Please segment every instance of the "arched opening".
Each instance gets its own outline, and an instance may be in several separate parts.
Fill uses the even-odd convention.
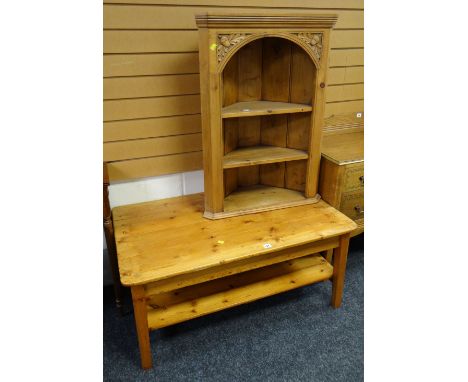
[[[223,118],[223,132],[224,154],[243,152],[248,148],[267,150],[272,148],[272,155],[285,155],[285,160],[272,163],[240,166],[224,169],[224,189],[225,197],[246,187],[267,186],[293,190],[303,195],[305,188],[307,173],[307,164],[309,159],[310,135],[315,94],[317,70],[313,61],[301,47],[287,39],[278,37],[265,37],[253,41],[242,47],[230,57],[222,73],[222,97],[223,113],[238,107],[237,111],[246,111],[246,116]],[[267,108],[267,113],[252,116],[248,108],[258,106]],[[292,149],[281,151],[274,148]],[[278,107],[285,107],[276,113]]]

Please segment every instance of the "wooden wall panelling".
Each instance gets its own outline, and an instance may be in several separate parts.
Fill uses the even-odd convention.
[[[152,76],[134,77],[105,78],[103,91],[106,99],[134,98],[141,97],[164,96],[195,94],[199,94],[200,90],[199,85],[199,74],[182,74],[180,75]]]
[[[129,77],[113,77],[104,79],[104,95],[106,100],[113,99],[147,97],[166,96],[176,95],[199,94],[199,78],[198,74],[183,74],[179,75],[165,75]],[[344,68],[333,68],[329,69],[329,84],[336,87],[340,86],[344,89],[356,84],[362,84],[364,79],[363,67],[346,67]],[[265,86],[278,86],[278,82],[270,82]],[[327,92],[327,101],[334,101],[329,98],[329,94]],[[229,62],[228,66],[232,66]]]
[[[200,114],[194,114],[192,115],[186,115],[165,117],[127,120],[110,122],[104,122],[104,142],[121,141],[130,139],[147,138],[169,136],[196,133],[201,132],[201,121]]]
[[[131,119],[169,116],[191,114],[200,113],[200,95],[185,95],[183,96],[149,98],[130,99],[118,100],[110,100],[104,101],[104,120],[106,121]]]
[[[175,53],[154,53],[132,54],[119,54],[115,55],[111,54],[104,55],[103,66],[104,77],[129,76],[155,75],[170,74],[199,74],[198,59],[198,52],[177,52]]]
[[[329,67],[331,68],[335,67],[358,66],[364,66],[364,49],[360,48],[352,49],[354,48],[347,48],[349,49],[331,50],[329,56]]]
[[[104,30],[104,53],[142,53],[146,52],[150,53],[159,52],[194,52],[198,51],[198,38],[197,31],[171,30],[170,31],[164,30]]]
[[[150,53],[161,52],[194,52],[198,50],[198,40],[196,31],[188,30],[183,31],[178,30],[104,30],[104,53],[142,53],[146,52]],[[331,35],[331,49],[344,48],[363,48],[363,30],[335,30]]]
[[[198,170],[202,167],[202,152],[188,153],[154,157],[150,158],[137,159],[122,161],[112,162],[108,164],[109,178],[116,181],[162,175],[166,174]]]
[[[120,54],[105,54],[103,62],[104,73],[104,77],[131,76],[177,74],[199,74],[198,61],[198,52],[176,52],[174,53],[142,53]],[[338,67],[348,67],[363,66],[364,62],[364,52],[363,48],[346,48],[344,49],[331,50],[330,55],[329,70],[332,74]]]
[[[178,6],[178,7],[163,5],[144,6],[136,5],[123,5],[105,4],[103,17],[105,29],[179,29],[196,30],[194,15],[201,12],[200,7],[186,6]],[[351,28],[361,28],[363,24],[363,12],[360,10],[334,10],[333,13],[338,15],[338,19],[334,29]],[[279,8],[273,9],[271,8],[261,9],[261,13],[286,14],[292,13],[290,9]],[[239,10],[239,7],[223,7],[222,11],[228,13],[246,13],[245,9]],[[203,12],[219,12],[219,7],[203,7]],[[331,11],[327,9],[323,10],[317,9],[313,13],[320,14],[329,14]],[[298,14],[310,12],[309,10],[298,10],[294,12]],[[252,12],[259,11],[257,9],[248,11]],[[235,5],[232,0],[230,5]]]
[[[354,101],[346,101],[330,103],[326,103],[324,116],[329,117],[334,115],[355,112],[362,112],[364,109],[364,100],[358,100]]]
[[[364,34],[363,30],[334,30],[330,38],[330,45],[332,49],[341,48],[360,48],[364,47]]]
[[[336,85],[354,83],[360,83],[364,82],[364,68],[361,66],[354,67],[334,68],[329,68],[328,79],[328,85]]]
[[[302,0],[269,0],[267,4],[264,0],[236,0],[235,4],[238,8],[245,7],[270,8],[284,8],[313,9],[317,8],[336,9],[363,9],[364,5],[364,0],[309,0],[305,2]],[[180,6],[182,5],[205,6],[232,6],[234,5],[232,0],[106,0],[105,3],[110,4],[168,4]]]
[[[172,154],[198,151],[202,151],[202,144],[201,133],[197,133],[185,135],[145,139],[141,140],[114,142],[108,142],[104,144],[104,157],[111,161],[147,157],[161,155],[168,155]]]
[[[354,84],[338,86],[328,86],[327,91],[327,102],[331,102],[351,100],[360,100],[364,99],[364,84]]]
[[[332,33],[328,78],[327,101],[324,114],[329,117],[363,110],[363,0],[316,0],[305,2],[298,0],[275,0],[267,3],[259,0],[243,0],[239,1],[217,0],[111,0],[104,3],[104,140],[105,144],[118,141],[120,145],[106,145],[104,160],[113,151],[108,148],[129,146],[123,150],[128,154],[117,156],[122,158],[132,154],[156,153],[155,157],[136,159],[112,159],[109,168],[111,181],[169,173],[172,168],[178,171],[188,171],[201,168],[201,161],[189,163],[182,159],[167,168],[162,168],[160,164],[172,162],[163,159],[168,155],[172,156],[185,154],[164,154],[165,151],[150,150],[148,138],[173,137],[173,146],[184,148],[188,138],[183,135],[201,132],[199,88],[198,83],[198,42],[194,14],[205,11],[243,13],[338,13],[338,20]],[[263,132],[261,138],[266,145],[268,135]],[[295,124],[289,121],[290,130]],[[142,169],[135,168],[141,164]],[[261,171],[267,168],[262,166]]]

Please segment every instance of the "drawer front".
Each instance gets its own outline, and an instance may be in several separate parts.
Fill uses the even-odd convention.
[[[357,163],[350,165],[346,166],[346,168],[343,192],[362,190],[364,189],[364,163]]]
[[[364,191],[359,191],[357,192],[353,192],[344,194],[341,201],[341,206],[340,211],[352,219],[362,219],[364,216]]]

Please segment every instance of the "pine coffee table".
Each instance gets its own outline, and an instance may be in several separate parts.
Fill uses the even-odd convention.
[[[122,284],[131,288],[142,367],[147,369],[152,367],[149,331],[161,328],[313,283],[332,279],[331,305],[335,308],[341,306],[350,233],[357,227],[355,222],[323,201],[312,204],[217,220],[203,218],[204,199],[203,194],[191,195],[144,203],[117,207],[113,209],[117,254]],[[328,263],[319,253],[333,248],[333,264]]]

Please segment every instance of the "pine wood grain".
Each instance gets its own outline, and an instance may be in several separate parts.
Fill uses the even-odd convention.
[[[308,155],[305,151],[272,146],[251,146],[253,147],[242,148],[235,150],[224,156],[224,161],[223,168],[231,168],[263,164],[290,161],[304,159],[308,159]]]
[[[344,286],[344,282],[347,259],[349,243],[350,234],[348,232],[347,234],[340,236],[340,245],[333,250],[333,269],[332,290],[332,294],[331,303],[332,307],[337,308],[341,306],[343,292]]]
[[[262,99],[264,100],[278,102],[290,102],[290,93],[289,89],[291,66],[291,43],[282,39],[274,38],[267,38],[263,40],[262,54],[263,58],[262,65]]]
[[[239,213],[253,210],[262,209],[269,207],[282,206],[293,206],[307,203],[307,200],[302,193],[294,191],[291,189],[265,186],[261,185],[255,185],[257,182],[251,187],[241,187],[227,197],[224,202],[224,211],[226,213],[239,211]],[[288,186],[286,183],[286,187],[293,188]],[[244,186],[251,186],[248,184]]]
[[[152,367],[152,362],[151,347],[149,335],[149,329],[147,311],[146,294],[143,286],[137,286],[139,285],[131,287],[132,298],[134,310],[134,315],[138,339],[140,353],[141,365],[143,369],[148,369]]]
[[[288,116],[289,115],[275,115],[271,116],[266,116],[261,119],[261,144],[266,145],[273,145],[279,147],[287,147]]]
[[[252,215],[212,221],[202,218],[204,199],[202,193],[188,196],[113,208],[113,214],[121,280],[124,285],[135,285],[164,279],[209,268],[221,264],[227,264],[276,250],[278,246],[285,248],[338,236],[357,227],[354,222],[322,201],[297,208],[288,208]],[[185,237],[197,237],[194,241],[177,239],[183,231]],[[264,248],[263,243],[270,243],[272,248]]]
[[[238,101],[257,101],[261,99],[262,79],[262,40],[257,40],[243,47],[236,55],[238,58]],[[230,107],[228,104],[224,107]]]
[[[260,166],[260,184],[268,186],[277,187],[281,187],[281,188],[285,187],[285,169],[286,165],[285,161],[280,163],[276,163],[268,164]]]
[[[208,281],[209,281],[274,264],[291,260],[319,252],[326,248],[336,248],[339,244],[339,237],[335,237],[324,240],[286,249],[258,256],[254,259],[250,258],[230,264],[208,269],[201,271],[183,275],[146,284],[146,295],[151,296],[162,293],[174,291],[178,289]]]
[[[223,118],[248,117],[252,116],[269,115],[277,114],[296,113],[309,112],[313,108],[309,105],[283,102],[261,101],[251,101],[249,102],[240,102],[223,108],[222,114]]]
[[[322,142],[322,155],[334,163],[341,165],[342,164],[354,162],[362,162],[364,159],[364,131],[355,131],[348,133],[344,130],[341,134],[335,134],[324,136]]]
[[[148,305],[156,307],[148,311],[148,324],[151,329],[156,329],[238,305],[253,301],[282,292],[327,279],[333,275],[333,267],[318,254],[264,267],[254,271],[246,272],[188,288],[179,290],[176,295],[172,294],[152,296]]]

